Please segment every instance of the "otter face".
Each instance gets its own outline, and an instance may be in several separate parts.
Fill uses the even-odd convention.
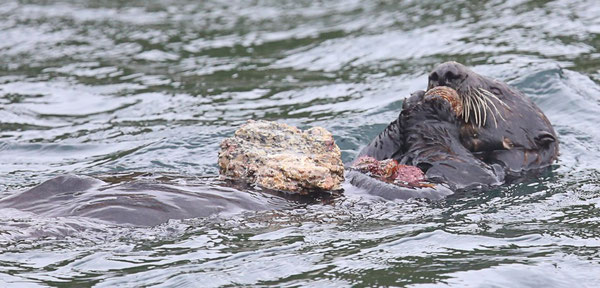
[[[430,73],[428,83],[428,92],[444,86],[452,88],[456,90],[463,108],[460,126],[460,141],[470,152],[475,152],[488,163],[497,163],[511,171],[520,171],[548,165],[558,157],[558,140],[552,125],[540,109],[522,93],[507,84],[476,73],[463,65],[456,62],[447,62],[439,65]]]
[[[502,111],[499,109],[508,109],[507,104],[501,100],[506,93],[512,89],[507,85],[478,74],[461,64],[456,62],[447,62],[439,65],[430,73],[428,83],[428,91],[436,87],[445,86],[455,89],[460,97],[464,111],[462,115],[465,123],[472,123],[479,127],[485,126],[489,117],[493,122],[494,126],[498,127],[498,121],[504,120]]]

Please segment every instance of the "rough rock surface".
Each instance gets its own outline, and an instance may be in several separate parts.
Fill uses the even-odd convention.
[[[229,178],[257,184],[262,187],[270,189],[307,194],[314,191],[332,191],[341,189],[341,184],[344,180],[344,169],[339,148],[335,143],[332,134],[322,127],[314,127],[304,131],[289,125],[262,120],[256,121],[250,120],[236,131],[234,137],[225,139],[221,142],[218,162],[221,174]]]

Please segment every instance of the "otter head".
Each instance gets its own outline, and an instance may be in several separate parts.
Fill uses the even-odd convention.
[[[550,123],[542,111],[529,99],[521,92],[505,83],[476,73],[463,65],[456,62],[447,62],[439,65],[429,74],[428,91],[439,89],[438,87],[449,87],[456,90],[462,106],[460,129],[460,138],[463,145],[472,152],[479,152],[478,156],[490,163],[500,163],[513,171],[519,171],[548,165],[555,160],[558,154],[558,142],[556,134]]]
[[[506,103],[502,101],[505,95],[514,93],[508,85],[478,74],[461,64],[453,61],[440,64],[430,73],[428,83],[428,91],[437,87],[441,87],[445,86],[455,89],[459,96],[464,110],[461,116],[466,124],[471,123],[478,127],[486,126],[488,119],[493,120],[493,125],[497,127],[499,121],[504,120],[503,113],[499,110],[508,108]]]

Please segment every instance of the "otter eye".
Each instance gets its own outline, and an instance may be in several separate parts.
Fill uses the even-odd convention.
[[[432,81],[437,81],[439,77],[437,73],[435,72],[434,72],[430,74],[429,79]]]
[[[459,76],[450,71],[449,71],[445,73],[445,79],[450,80],[454,80],[459,78]]]
[[[501,93],[500,89],[496,87],[490,87],[489,91],[496,95],[500,95]]]

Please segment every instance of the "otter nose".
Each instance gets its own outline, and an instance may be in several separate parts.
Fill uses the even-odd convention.
[[[450,86],[455,80],[460,79],[463,74],[465,74],[462,68],[465,66],[455,62],[447,62],[439,65],[430,73],[428,81],[428,89],[438,86]]]

